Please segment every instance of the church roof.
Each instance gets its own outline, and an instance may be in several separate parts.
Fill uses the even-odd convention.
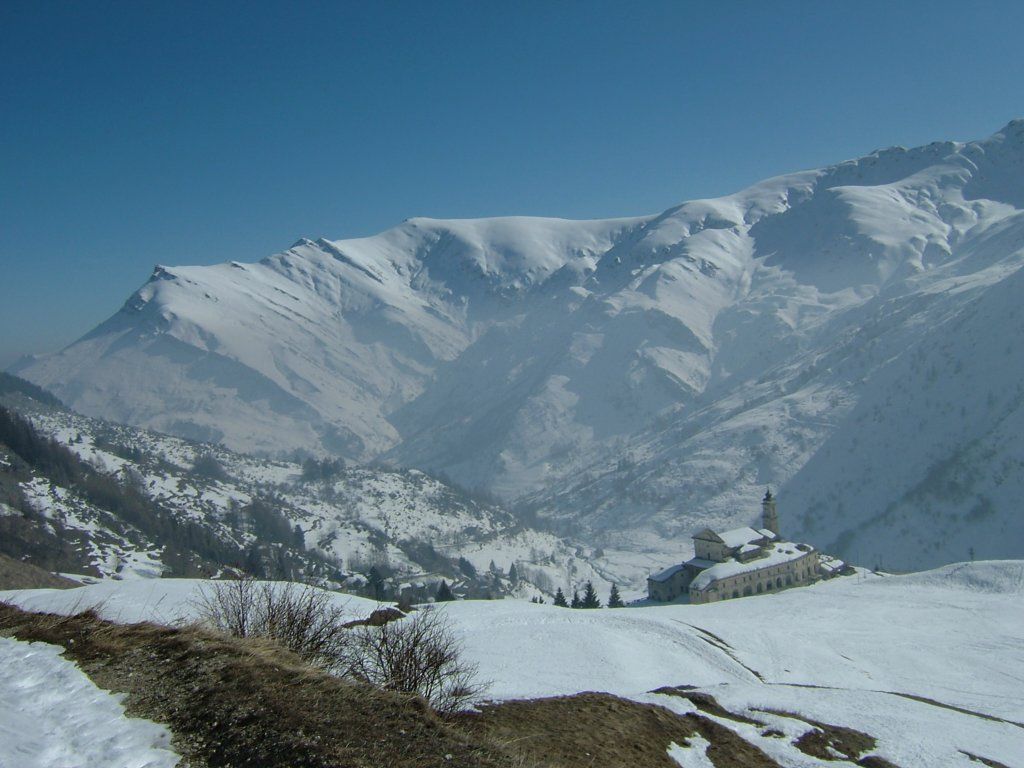
[[[684,564],[698,570],[702,570],[714,566],[717,561],[710,560],[696,557],[693,557]]]
[[[750,527],[743,527],[717,533],[719,539],[731,548],[737,548],[747,544],[755,542],[765,538],[764,534]]]
[[[660,572],[652,575],[649,578],[650,581],[659,582],[663,582],[667,581],[678,572],[684,568],[684,564],[677,564],[667,568]]]
[[[724,543],[722,538],[712,528],[705,528],[692,536],[693,539],[698,539],[720,543]]]

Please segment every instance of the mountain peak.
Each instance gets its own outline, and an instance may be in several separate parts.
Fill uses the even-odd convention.
[[[1020,140],[1024,140],[1024,118],[1014,118],[1007,123],[996,135],[1011,136]]]

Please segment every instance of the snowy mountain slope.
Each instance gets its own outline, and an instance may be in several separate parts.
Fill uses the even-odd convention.
[[[1014,408],[1016,350],[1009,369],[966,319],[982,305],[991,338],[1016,325],[1008,287],[1024,258],[1024,121],[1014,121],[987,140],[882,150],[835,166],[771,179],[729,197],[690,202],[641,219],[583,222],[537,219],[411,220],[376,237],[350,241],[301,241],[288,251],[253,265],[160,269],[117,315],[65,351],[19,369],[83,412],[269,453],[325,450],[447,473],[465,486],[486,488],[533,507],[604,548],[684,554],[691,529],[704,524],[746,524],[754,516],[759,487],[779,485],[784,525],[818,544],[901,569],[963,558],[971,546],[979,556],[1022,554],[1009,543],[1019,528],[1004,500],[1023,490],[1019,473],[993,470],[944,503],[942,514],[962,520],[948,531],[967,531],[966,516],[982,503],[984,526],[971,526],[972,540],[931,536],[932,512],[906,494],[929,483],[927,468],[944,459],[954,468],[984,430],[994,430],[988,398],[961,371],[984,377],[1003,411]],[[951,367],[924,399],[893,392],[921,354],[931,362],[944,338],[957,350]],[[1010,460],[1024,449],[1009,428],[979,447],[972,463]],[[963,417],[930,419],[927,440],[906,440],[921,419],[952,409]],[[884,509],[903,503],[902,523],[882,525]]]
[[[635,607],[613,610],[570,610],[518,601],[459,601],[442,607],[469,660],[479,665],[480,678],[490,681],[487,696],[499,700],[567,695],[585,691],[603,691],[638,701],[655,703],[681,714],[701,710],[686,694],[711,694],[733,717],[703,713],[789,768],[855,764],[829,752],[819,758],[797,748],[798,738],[822,723],[856,729],[878,740],[870,752],[900,766],[975,766],[978,755],[994,765],[1018,766],[1024,737],[1024,702],[1016,673],[1024,661],[1024,568],[1020,561],[960,563],[925,573],[886,578],[865,573],[776,594],[700,606],[678,605]],[[102,615],[116,621],[188,619],[200,581],[165,579],[99,584],[78,590],[26,590],[0,593],[0,598],[31,610],[70,613],[95,604]],[[331,595],[348,613],[371,612],[374,603],[342,595]],[[664,687],[691,686],[676,693],[651,693]],[[693,744],[680,759],[702,757]],[[636,735],[616,731],[624,739]]]
[[[37,406],[23,399],[19,404],[40,433],[55,440],[108,477],[132,484],[169,515],[192,521],[245,551],[255,546],[290,547],[289,568],[305,569],[307,577],[316,577],[320,563],[291,562],[305,552],[333,565],[327,578],[334,583],[345,573],[349,588],[359,588],[374,565],[394,585],[423,583],[431,595],[441,577],[471,592],[514,593],[531,596],[593,580],[605,592],[616,577],[574,543],[525,526],[501,506],[476,499],[416,470],[396,471],[363,467],[334,468],[327,477],[306,478],[302,464],[252,457],[150,431],[95,420],[64,410]],[[85,564],[93,575],[125,577],[159,575],[167,566],[161,563],[163,548],[106,510],[94,506],[75,491],[37,474],[17,484],[22,499],[34,510],[80,540]],[[255,507],[273,510],[285,523],[286,539],[257,519]],[[460,572],[454,565],[461,556],[473,566],[480,577]],[[204,473],[195,469],[199,459],[215,465],[215,471]],[[262,557],[268,575],[297,576],[270,568]],[[513,585],[507,575],[515,564],[520,579]]]
[[[581,269],[591,256],[605,251],[631,220],[600,222],[518,219],[445,222],[413,219],[377,237],[351,241],[301,240],[290,249],[256,264],[237,263],[195,268],[156,268],[150,281],[131,297],[120,312],[59,355],[33,364],[33,376],[68,394],[69,404],[82,412],[199,439],[220,440],[233,447],[278,454],[294,450],[328,450],[365,459],[396,443],[398,435],[386,417],[392,409],[418,395],[438,362],[454,358],[472,342],[480,323],[501,312],[501,307],[557,270]]]

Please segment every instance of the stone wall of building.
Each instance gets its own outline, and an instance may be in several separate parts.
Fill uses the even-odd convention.
[[[665,581],[648,580],[648,592],[651,599],[664,602],[672,601],[681,595],[686,593],[694,575],[685,568],[681,568]]]
[[[704,590],[690,590],[690,603],[703,603],[716,602],[721,600],[780,591],[791,587],[802,586],[817,580],[819,576],[819,556],[817,551],[811,551],[799,558],[787,562],[737,574],[715,581]]]

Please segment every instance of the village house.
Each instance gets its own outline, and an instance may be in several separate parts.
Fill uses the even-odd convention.
[[[671,601],[687,593],[691,603],[706,603],[775,591],[808,584],[821,576],[818,552],[808,544],[788,542],[780,536],[775,498],[768,489],[763,499],[761,528],[746,527],[720,532],[705,528],[693,536],[695,556],[686,562],[674,565],[648,578],[648,594],[652,601]]]

